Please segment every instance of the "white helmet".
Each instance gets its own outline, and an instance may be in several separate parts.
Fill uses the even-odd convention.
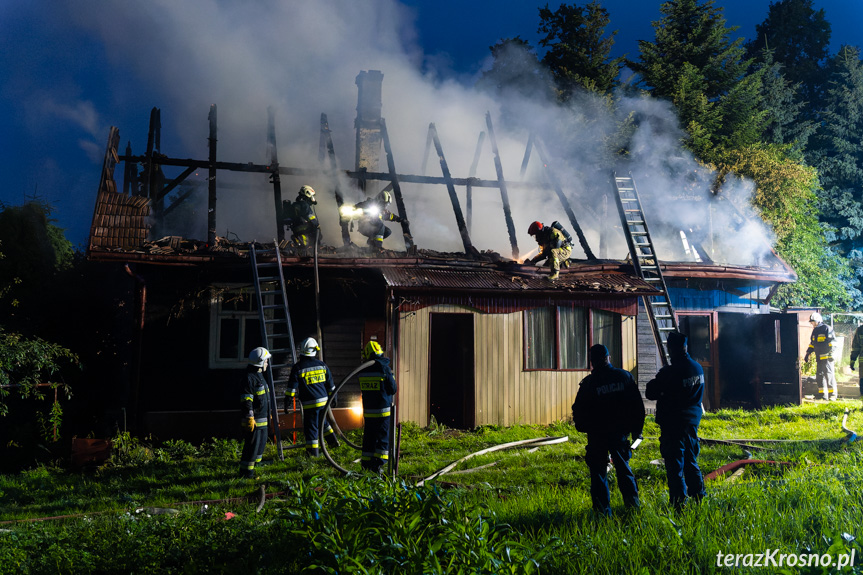
[[[257,347],[251,351],[248,357],[248,364],[258,367],[263,367],[264,364],[271,356],[270,352],[265,348],[263,347]]]
[[[320,349],[316,340],[312,337],[308,337],[301,343],[300,347],[302,355],[309,356],[315,356]]]
[[[316,192],[311,186],[307,185],[303,185],[300,189],[299,196],[307,199],[310,203],[315,204],[317,203],[315,198]]]
[[[809,321],[812,322],[820,323],[824,320],[823,319],[820,313],[816,312],[813,312],[810,316]]]

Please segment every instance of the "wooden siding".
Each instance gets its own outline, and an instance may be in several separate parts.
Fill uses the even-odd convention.
[[[399,311],[397,378],[399,385],[398,403],[400,421],[411,421],[424,426],[429,424],[429,330],[431,313],[472,313],[474,318],[475,388],[475,425],[545,424],[571,418],[571,407],[580,382],[590,371],[523,371],[523,343],[522,312],[486,314],[466,306],[450,304],[437,304],[413,311]],[[636,337],[634,316],[622,316],[623,365],[631,368],[636,365],[635,345]]]

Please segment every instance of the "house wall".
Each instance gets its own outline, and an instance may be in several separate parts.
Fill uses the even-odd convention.
[[[396,377],[399,384],[398,407],[400,421],[411,421],[423,426],[429,424],[429,349],[430,313],[471,313],[474,319],[475,385],[475,425],[545,424],[571,417],[571,407],[581,380],[589,374],[589,370],[567,371],[523,371],[523,315],[521,311],[509,313],[483,313],[466,306],[450,304],[435,304],[413,311],[402,311],[398,313]],[[634,369],[636,362],[636,350],[635,317],[621,316],[623,368]]]

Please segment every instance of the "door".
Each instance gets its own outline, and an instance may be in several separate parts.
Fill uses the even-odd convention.
[[[472,314],[432,313],[430,317],[429,372],[429,393],[430,415],[438,422],[448,427],[463,429],[475,427],[474,388],[475,384],[474,353],[474,327]]]
[[[705,391],[703,401],[705,409],[715,409],[719,407],[720,399],[719,389],[717,385],[715,353],[715,321],[713,313],[679,312],[678,317],[678,324],[680,332],[687,336],[689,355],[703,367],[705,378]]]

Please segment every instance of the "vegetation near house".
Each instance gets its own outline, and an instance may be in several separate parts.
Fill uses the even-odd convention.
[[[74,473],[49,465],[0,478],[0,573],[254,572],[391,573],[717,573],[717,554],[759,554],[775,549],[782,554],[829,556],[830,560],[861,553],[861,444],[842,431],[843,411],[853,405],[843,402],[745,412],[725,410],[705,415],[700,434],[705,438],[699,462],[706,475],[736,460],[748,458],[778,462],[749,466],[707,481],[707,499],[676,512],[669,504],[664,470],[659,461],[658,428],[649,415],[643,444],[634,452],[633,468],[640,485],[642,510],[626,514],[618,491],[612,487],[612,519],[592,515],[588,471],[583,459],[586,438],[566,422],[547,426],[482,427],[469,433],[438,426],[403,426],[398,481],[357,474],[342,476],[322,460],[309,460],[295,450],[279,461],[271,444],[256,482],[236,478],[240,442],[214,439],[197,447],[179,440],[151,445],[123,434],[116,438],[113,459],[100,467]],[[413,484],[466,455],[499,444],[543,436],[568,438],[566,442],[528,450],[513,449],[476,456],[418,489]],[[344,445],[330,452],[339,463],[358,471],[356,452]],[[851,430],[863,427],[863,416],[855,410],[845,424]],[[793,570],[788,572],[835,572],[831,569]],[[39,521],[29,520],[56,516],[70,517]]]

